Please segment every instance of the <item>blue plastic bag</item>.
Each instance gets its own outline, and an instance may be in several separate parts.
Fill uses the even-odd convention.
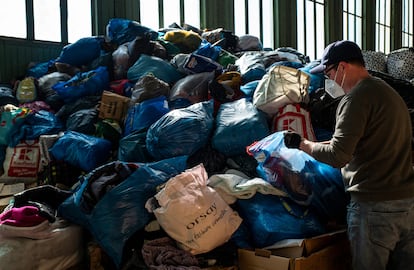
[[[73,131],[67,131],[57,140],[49,151],[54,158],[58,160],[62,160],[74,166],[82,169],[88,172],[107,162],[111,155],[112,145],[110,141],[92,136]]]
[[[266,116],[261,112],[249,101],[244,98],[238,100],[221,104],[216,117],[216,125],[212,140],[212,144],[213,148],[226,155],[229,156],[237,155],[246,153],[246,148],[254,142],[263,138],[270,134],[269,127],[267,121]]]
[[[253,80],[255,81],[251,81],[241,86],[240,89],[246,96],[247,97],[252,98],[255,90],[257,86],[260,81],[261,80]]]
[[[101,96],[104,90],[109,88],[109,73],[106,67],[101,66],[96,69],[81,73],[79,73],[74,76],[69,80],[65,82],[60,82],[54,85],[52,89],[56,91],[59,96],[65,103],[69,103],[74,102],[83,97],[90,96]]]
[[[215,61],[217,61],[218,58],[221,51],[221,47],[219,46],[214,46],[209,42],[203,39],[198,49],[194,51],[195,54],[207,57]]]
[[[169,84],[173,84],[185,75],[180,72],[169,62],[165,60],[155,56],[150,56],[145,54],[141,54],[137,61],[128,69],[127,74],[127,78],[131,81],[135,82],[147,75],[151,74],[157,78]]]
[[[243,220],[243,225],[244,223],[250,233],[245,236],[251,238],[246,240],[250,242],[252,247],[262,248],[273,244],[281,240],[288,239],[299,239],[311,237],[325,233],[325,228],[316,214],[307,208],[299,205],[288,199],[273,195],[264,195],[256,192],[255,196],[249,199],[240,199],[236,201],[238,212]]]
[[[242,80],[243,84],[256,80],[260,80],[266,74],[266,70],[263,59],[262,55],[258,52],[245,52],[240,58],[236,60],[235,64],[239,67],[240,72],[242,76]]]
[[[248,152],[258,161],[257,171],[260,177],[277,187],[287,192],[291,199],[300,204],[309,206],[319,213],[324,219],[341,218],[346,211],[346,206],[348,202],[348,197],[345,191],[340,170],[318,161],[304,152],[297,149],[293,149],[287,148],[284,144],[284,131],[280,132],[276,132],[255,143],[248,148]]]
[[[138,23],[138,22],[127,19],[119,18],[113,18],[109,20],[109,21],[106,27],[106,37],[108,41],[116,45],[120,45],[133,40],[138,36],[149,35],[152,40],[158,39],[159,34],[155,31]]]
[[[124,128],[124,136],[128,135],[134,131],[137,131],[148,128],[155,122],[165,114],[169,112],[168,103],[165,96],[159,96],[159,97],[148,99],[130,106],[126,118]]]
[[[50,61],[36,63],[35,65],[29,68],[28,69],[26,72],[26,77],[33,77],[38,79],[45,75],[49,74],[49,68],[53,67],[54,65],[55,60],[48,60]]]
[[[122,263],[124,246],[133,234],[142,229],[151,219],[151,214],[146,210],[145,205],[146,201],[156,194],[156,187],[164,183],[169,179],[185,170],[187,157],[182,156],[153,163],[122,163],[131,168],[130,175],[124,171],[118,173],[114,170],[115,164],[120,162],[112,162],[104,165],[98,168],[81,178],[80,185],[77,186],[72,195],[61,204],[58,209],[58,214],[64,218],[87,229],[94,237],[103,249],[113,261],[119,269]],[[122,181],[110,189],[91,207],[87,196],[90,192],[91,185],[96,179],[97,174],[104,168],[109,166],[107,175],[117,174],[117,177],[122,179]]]
[[[86,96],[101,96],[104,90],[109,88],[109,74],[107,68],[102,66],[94,70],[88,71],[83,73],[79,73],[74,76],[69,80],[65,82],[58,82],[51,88],[56,91],[60,98],[66,103],[74,102],[79,99]]]
[[[140,131],[135,131],[131,133],[119,140],[118,153],[118,158],[120,161],[131,162],[150,162],[154,160],[149,153],[146,147],[146,138],[147,130],[138,130]]]
[[[159,120],[152,124],[148,130],[146,140],[146,145],[149,153],[157,160],[183,155],[190,155],[207,144],[213,127],[214,118],[213,117],[213,102],[209,101],[194,104],[188,107],[173,110],[162,116]]]
[[[10,145],[14,146],[20,143],[21,140],[34,140],[38,139],[42,135],[49,135],[56,134],[64,130],[64,126],[60,119],[56,117],[53,113],[43,110],[34,113],[28,114],[23,123],[19,129],[15,129],[13,133],[10,141]]]
[[[99,57],[102,49],[101,46],[104,41],[104,37],[85,37],[80,39],[73,43],[66,45],[62,50],[59,56],[55,61],[58,62],[80,67],[81,66],[90,64],[94,60]]]

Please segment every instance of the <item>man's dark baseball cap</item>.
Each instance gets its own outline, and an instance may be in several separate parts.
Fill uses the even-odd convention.
[[[321,61],[321,63],[310,70],[310,73],[320,73],[324,71],[327,67],[333,64],[336,64],[342,61],[357,60],[364,61],[362,53],[360,47],[355,43],[351,41],[345,40],[340,40],[342,41],[337,41],[330,44],[325,48]]]

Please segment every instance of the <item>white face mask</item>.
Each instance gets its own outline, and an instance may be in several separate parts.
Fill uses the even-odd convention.
[[[345,95],[345,93],[343,87],[345,76],[346,75],[345,73],[342,79],[341,85],[340,85],[337,83],[336,82],[337,71],[336,71],[334,79],[325,79],[325,90],[331,97],[335,99],[336,98]]]

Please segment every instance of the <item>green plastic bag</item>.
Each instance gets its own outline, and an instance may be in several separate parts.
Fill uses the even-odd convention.
[[[8,145],[11,141],[11,137],[13,133],[14,135],[14,131],[18,131],[19,128],[23,125],[24,121],[24,120],[30,112],[30,109],[22,107],[17,109],[9,111],[5,111],[1,113],[0,132],[0,144],[3,145]]]

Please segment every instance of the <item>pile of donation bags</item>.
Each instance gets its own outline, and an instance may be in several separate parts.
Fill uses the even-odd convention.
[[[44,245],[57,246],[62,236],[77,240],[58,254],[32,253],[40,258],[55,257],[56,264],[36,260],[46,269],[66,269],[78,265],[92,265],[90,243],[94,242],[105,257],[107,265],[115,269],[136,269],[140,267],[187,266],[196,269],[205,267],[214,257],[218,264],[233,265],[237,248],[262,248],[284,239],[312,237],[326,232],[329,222],[343,222],[348,199],[339,170],[317,161],[300,150],[286,148],[283,142],[283,132],[293,130],[312,140],[328,140],[333,131],[336,106],[340,100],[327,96],[323,89],[324,74],[309,74],[310,68],[317,64],[292,48],[265,49],[256,37],[247,35],[238,37],[223,29],[203,31],[187,26],[191,31],[177,25],[156,31],[129,20],[116,18],[109,21],[105,37],[87,37],[64,47],[57,58],[30,68],[25,78],[16,83],[15,87],[2,86],[0,90],[1,114],[0,141],[3,170],[0,180],[2,187],[21,187],[4,206],[0,219],[0,237],[7,245],[2,246],[0,264],[11,262],[19,270],[19,263],[26,263],[21,251],[32,246],[41,251]],[[36,228],[47,229],[40,240],[34,233]],[[13,230],[24,232],[17,244]],[[173,259],[165,254],[174,254]]]

